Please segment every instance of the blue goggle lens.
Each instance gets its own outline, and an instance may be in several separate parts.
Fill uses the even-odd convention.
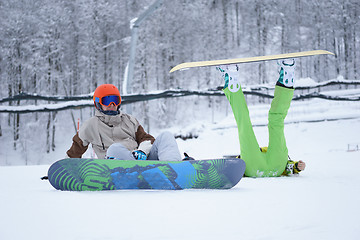
[[[110,106],[111,102],[112,103],[116,106],[118,106],[120,103],[120,97],[115,95],[110,95],[112,96],[106,96],[102,98],[101,97],[101,101],[100,103],[105,106]]]

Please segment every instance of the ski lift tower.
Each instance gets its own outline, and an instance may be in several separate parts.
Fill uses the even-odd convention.
[[[132,93],[132,87],[134,68],[135,58],[136,48],[138,36],[138,30],[140,26],[141,23],[157,9],[162,5],[163,1],[164,0],[157,0],[137,18],[134,19],[130,21],[131,36],[130,55],[129,60],[125,74],[123,86],[123,92],[126,96],[127,95]],[[132,112],[132,108],[130,104],[128,104],[127,107],[127,113],[131,114]]]

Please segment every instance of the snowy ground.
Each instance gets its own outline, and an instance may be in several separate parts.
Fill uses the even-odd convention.
[[[27,239],[77,239],[210,239],[358,239],[360,232],[358,216],[360,215],[360,176],[358,172],[360,168],[360,118],[360,103],[332,102],[315,100],[309,103],[293,102],[285,128],[290,156],[294,159],[303,159],[307,164],[307,169],[300,176],[258,179],[244,178],[232,190],[137,191],[81,192],[63,192],[53,189],[47,181],[41,181],[40,177],[46,174],[49,166],[22,166],[0,167],[0,240]],[[199,159],[238,153],[237,133],[233,119],[230,117],[218,123],[204,125],[198,132],[199,138],[185,141],[178,140],[180,149]],[[265,146],[267,142],[266,118],[268,105],[250,107],[256,134],[261,145]],[[334,121],[321,121],[336,118],[342,119]],[[301,120],[314,122],[297,122]]]

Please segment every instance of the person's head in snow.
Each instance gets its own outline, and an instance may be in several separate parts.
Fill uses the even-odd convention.
[[[107,115],[115,115],[119,114],[119,109],[121,102],[121,98],[120,93],[117,87],[111,84],[103,84],[96,88],[93,98],[95,107],[101,112]]]

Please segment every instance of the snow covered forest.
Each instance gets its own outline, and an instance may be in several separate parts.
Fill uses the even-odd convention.
[[[335,0],[321,1],[299,0],[251,0],[164,0],[161,6],[140,25],[138,35],[132,93],[146,93],[159,90],[177,89],[202,90],[217,88],[221,83],[218,74],[213,68],[196,69],[168,74],[171,68],[182,62],[258,56],[321,49],[334,52],[336,56],[318,56],[299,59],[296,73],[298,78],[310,78],[318,82],[341,78],[348,80],[360,81],[360,4],[358,0]],[[130,23],[152,4],[155,0],[31,0],[0,0],[0,100],[23,93],[51,96],[70,96],[89,95],[100,84],[111,83],[119,87],[122,94],[126,93],[123,84],[130,53],[131,32]],[[40,164],[39,158],[46,155],[49,163],[55,161],[49,156],[60,147],[64,155],[74,133],[77,119],[83,122],[93,114],[93,108],[88,108],[59,111],[26,113],[0,113],[0,165],[11,165],[11,156],[22,156],[24,164]],[[132,112],[150,133],[175,125],[184,125],[197,119],[219,120],[230,112],[225,97],[192,96],[187,97],[159,99],[131,104]],[[241,65],[241,80],[244,86],[274,83],[276,76],[276,62],[245,64]],[[0,106],[14,106],[52,104],[51,101],[20,100],[1,103]],[[253,98],[254,103],[266,101],[262,98]],[[67,142],[59,142],[59,138]]]

